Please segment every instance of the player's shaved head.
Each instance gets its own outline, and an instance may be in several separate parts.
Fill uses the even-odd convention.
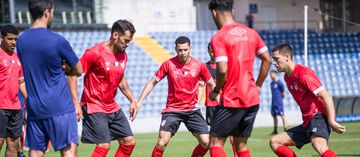
[[[133,35],[134,35],[136,31],[134,26],[133,25],[133,24],[126,20],[117,20],[119,21],[114,22],[112,26],[111,33],[112,35],[115,32],[117,32],[121,34],[122,35],[127,31],[129,31],[133,37]]]
[[[272,49],[272,53],[276,52],[276,51],[280,52],[278,53],[282,55],[286,55],[286,54],[290,56],[291,60],[293,60],[293,51],[290,45],[286,43],[282,43],[284,44],[280,44],[276,46]]]

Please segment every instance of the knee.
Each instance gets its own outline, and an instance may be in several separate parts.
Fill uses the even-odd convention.
[[[269,146],[274,150],[275,150],[282,145],[280,141],[277,137],[278,136],[274,136],[270,138],[272,139],[269,140]]]
[[[99,143],[101,144],[97,144],[97,146],[107,149],[110,149],[110,143]]]
[[[120,144],[131,145],[135,145],[136,144],[136,140],[134,136],[127,136],[129,137],[122,138],[119,142]]]
[[[312,143],[312,147],[320,154],[324,153],[327,149],[329,149],[327,145],[328,144],[321,141],[318,141],[314,140],[310,143]]]
[[[161,150],[164,150],[166,147],[168,143],[164,140],[162,139],[158,139],[156,146]]]

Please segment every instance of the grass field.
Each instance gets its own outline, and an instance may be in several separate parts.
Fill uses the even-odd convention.
[[[347,132],[342,135],[332,132],[330,139],[330,148],[337,152],[339,157],[356,157],[354,156],[360,157],[360,122],[356,123],[343,123],[347,128]],[[191,154],[193,149],[197,144],[196,140],[190,133],[186,132],[178,132],[171,140],[164,154],[164,157],[189,157]],[[271,137],[270,133],[272,130],[272,128],[254,128],[252,135],[249,141],[249,146],[253,157],[274,157],[275,155],[271,150],[268,145],[268,141]],[[149,157],[156,142],[157,137],[157,133],[151,133],[147,134],[136,134],[137,144],[133,152],[132,157]],[[300,151],[293,147],[291,148],[295,150],[298,157],[311,157],[320,156],[312,149],[311,144],[307,144]],[[95,146],[86,144],[80,144],[78,151],[79,157],[89,157],[91,154]],[[113,156],[118,146],[117,142],[114,142],[108,155],[109,157]],[[51,157],[55,157],[59,156],[59,152],[51,151],[44,156]],[[231,149],[229,146],[229,142],[227,142],[225,148],[228,156],[231,157],[232,153]],[[0,156],[3,156],[3,150]],[[208,152],[206,157],[210,156]]]

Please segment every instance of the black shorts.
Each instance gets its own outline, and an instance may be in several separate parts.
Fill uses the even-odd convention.
[[[305,128],[301,125],[295,127],[290,129],[286,130],[286,132],[295,143],[297,148],[300,149],[301,149],[302,146],[311,142],[311,136],[314,135],[325,138],[327,141],[328,139],[331,131],[326,117],[320,113],[317,113],[310,121],[307,127]]]
[[[259,109],[259,105],[253,106],[249,108],[226,108],[222,105],[218,107],[217,107],[215,111],[214,112],[213,118],[210,125],[210,134],[213,135],[221,137],[233,136],[236,137],[243,137],[247,138],[250,137],[256,116],[257,113]]]
[[[3,138],[11,137],[13,138],[17,138],[21,136],[22,130],[23,119],[22,114],[22,110],[16,110],[0,109],[0,137]]]
[[[101,113],[87,114],[86,109],[86,105],[84,105],[82,109],[83,109],[84,118],[83,121],[83,127],[81,141],[84,143],[98,144],[101,143],[110,143],[110,141],[115,140],[119,138],[131,136],[133,136],[129,123],[125,115],[121,109],[120,110],[113,113]]]
[[[175,135],[182,121],[184,123],[188,130],[194,134],[207,134],[209,133],[208,128],[208,126],[199,109],[198,110],[183,112],[168,112],[162,113],[162,120],[160,126],[160,131],[168,131],[172,133],[172,135]]]
[[[207,106],[206,109],[206,121],[209,126],[211,122],[211,121],[213,117],[214,111],[215,111],[217,106]]]

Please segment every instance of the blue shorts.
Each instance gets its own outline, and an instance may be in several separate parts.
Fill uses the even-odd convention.
[[[283,116],[284,114],[283,105],[271,105],[271,115],[274,116]]]
[[[26,138],[28,139],[29,149],[35,150],[46,151],[48,142],[50,140],[53,147],[56,151],[66,148],[70,143],[78,144],[78,137],[77,118],[75,112],[70,112],[72,113],[67,113],[62,115],[56,116],[50,118],[38,120],[28,120],[27,123]]]

